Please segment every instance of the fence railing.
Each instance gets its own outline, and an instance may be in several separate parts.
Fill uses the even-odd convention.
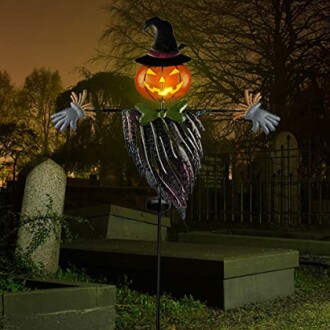
[[[259,153],[233,151],[232,153],[207,155],[203,162],[203,168],[188,206],[187,221],[190,226],[203,227],[230,224],[237,224],[268,227],[272,226],[281,227],[306,225],[316,227],[330,227],[330,178],[328,174],[330,169],[322,158],[314,154],[310,147],[303,151],[291,147],[288,140],[288,144],[277,149],[268,149],[257,152]]]

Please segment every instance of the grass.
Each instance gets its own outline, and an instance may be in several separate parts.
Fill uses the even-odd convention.
[[[277,299],[266,303],[252,304],[226,312],[212,308],[208,308],[205,304],[195,300],[191,297],[186,297],[180,300],[176,300],[166,295],[162,297],[161,308],[161,322],[163,330],[258,330],[269,330],[303,329],[310,330],[314,329],[325,330],[330,330],[330,270],[319,267],[304,266],[297,269],[295,277],[296,291],[294,295]],[[141,294],[124,287],[118,288],[116,330],[151,330],[155,329],[155,297],[145,294]]]
[[[9,276],[0,274],[0,294],[10,292],[12,293],[24,291],[28,291],[29,289],[24,285],[23,281],[16,279],[13,277]]]
[[[190,297],[185,297],[180,300],[174,299],[168,295],[163,295],[161,299],[161,318],[162,330],[292,330],[330,330],[330,268],[326,268],[311,266],[302,266],[295,271],[295,294],[288,297],[283,297],[266,303],[252,304],[225,312],[221,310],[207,307],[205,304]],[[117,303],[116,330],[155,330],[155,296],[140,293],[130,289],[127,285],[117,287]],[[60,271],[54,277],[62,280],[90,282],[94,281],[83,272],[74,268]],[[6,278],[0,276],[0,292],[14,292],[26,290],[21,282],[15,280],[10,276]]]

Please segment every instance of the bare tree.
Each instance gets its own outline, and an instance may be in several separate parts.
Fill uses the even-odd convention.
[[[80,122],[76,133],[68,130],[66,134],[66,143],[54,153],[54,157],[64,166],[67,171],[73,171],[77,174],[87,174],[91,173],[91,168],[99,173],[101,179],[105,177],[107,171],[111,170],[119,180],[123,177],[124,168],[129,175],[136,172],[132,161],[127,154],[124,145],[124,140],[122,129],[121,116],[118,114],[97,113],[95,121],[88,120]],[[88,100],[93,103],[95,109],[114,108],[133,108],[136,103],[142,100],[135,89],[133,78],[109,72],[98,72],[77,83],[73,88],[60,94],[57,100],[57,108],[61,109],[67,107],[71,92],[80,93],[85,89],[89,91]]]
[[[168,20],[173,24],[177,38],[190,46],[185,52],[194,59],[189,65],[194,73],[195,81],[192,96],[195,104],[200,103],[208,107],[233,104],[241,100],[243,89],[248,88],[261,91],[264,95],[264,104],[282,117],[284,121],[292,115],[291,105],[293,94],[302,88],[303,84],[312,78],[324,76],[329,73],[328,63],[329,59],[329,7],[324,0],[253,0],[246,2],[235,0],[201,0],[186,2],[175,0],[168,1],[162,0],[149,1],[141,0],[129,0],[125,1],[116,1],[108,5],[109,25],[103,36],[104,45],[108,47],[107,51],[100,52],[100,58],[107,61],[111,68],[132,73],[133,69],[133,59],[150,49],[151,39],[141,30],[145,19],[156,15]]]
[[[49,154],[54,148],[54,140],[55,142],[57,133],[50,120],[50,115],[55,112],[55,104],[58,94],[63,90],[60,76],[58,71],[53,72],[42,68],[40,69],[35,69],[25,80],[21,95],[19,102],[20,107],[26,112],[26,121],[38,136],[38,142],[42,154],[45,155]]]
[[[37,141],[37,137],[34,131],[27,126],[27,125],[23,123],[11,122],[13,123],[0,124],[0,158],[3,157],[4,163],[11,165],[11,179],[15,182],[17,172],[38,152]]]
[[[11,82],[11,80],[9,74],[5,71],[0,71],[0,123],[5,123],[12,122],[16,120],[18,115],[15,111],[14,103],[15,99],[15,95],[16,91],[14,86]]]

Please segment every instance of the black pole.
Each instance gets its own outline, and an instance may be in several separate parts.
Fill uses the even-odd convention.
[[[159,194],[158,199],[157,222],[157,278],[156,299],[156,330],[160,330],[160,300],[161,296],[160,291],[161,269],[161,198]]]
[[[157,214],[157,266],[156,274],[157,279],[156,294],[156,330],[160,330],[161,328],[160,323],[161,325],[160,318],[160,311],[161,289],[161,284],[160,286],[161,280],[161,218],[162,214],[170,210],[171,204],[165,200],[161,198],[161,194],[158,190],[158,197],[153,197],[147,200],[147,209]]]
[[[200,114],[222,113],[236,113],[243,112],[242,110],[232,109],[186,109],[185,112],[197,113],[200,112],[202,113]],[[128,109],[123,109],[117,108],[119,109],[113,108],[111,109],[102,109],[86,110],[86,112],[98,112],[115,113],[119,113],[123,111],[124,110],[130,110]]]

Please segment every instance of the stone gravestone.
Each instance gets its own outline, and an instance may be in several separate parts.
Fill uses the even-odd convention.
[[[66,175],[63,169],[56,163],[50,159],[46,159],[32,170],[27,176],[25,186],[21,212],[20,227],[18,233],[18,237],[16,253],[21,252],[26,254],[33,241],[39,233],[46,233],[41,244],[30,254],[31,260],[42,266],[44,270],[51,272],[56,272],[58,268],[60,245],[61,226],[59,222],[52,223],[52,218],[47,219],[47,215],[51,214],[62,215],[64,206],[66,183]],[[33,221],[24,224],[26,217],[35,217]],[[46,217],[46,220],[38,220],[37,216]]]

